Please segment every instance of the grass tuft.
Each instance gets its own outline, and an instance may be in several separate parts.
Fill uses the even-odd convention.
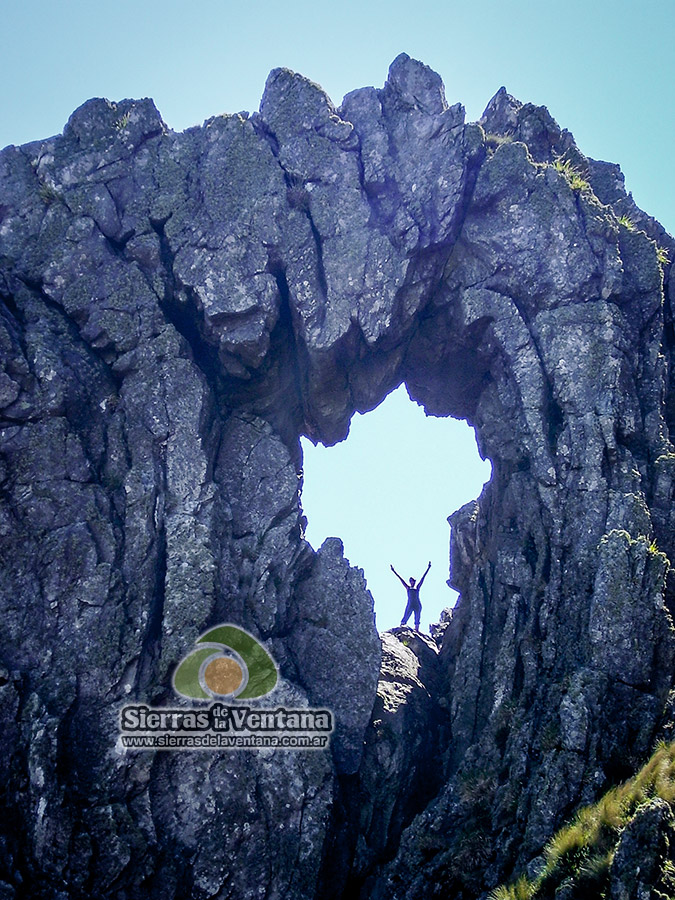
[[[48,206],[55,202],[61,201],[62,198],[59,192],[50,184],[46,182],[42,182],[39,187],[38,193],[42,201]]]
[[[129,123],[130,119],[130,110],[121,115],[114,124],[116,129],[120,131],[125,129]]]
[[[515,882],[511,885],[497,887],[489,896],[489,900],[531,900],[533,887],[527,876],[523,875]]]
[[[590,192],[591,188],[590,183],[585,179],[580,171],[571,164],[570,160],[559,158],[554,161],[553,166],[566,180],[573,191],[578,192]]]
[[[667,249],[661,246],[657,246],[657,259],[660,265],[667,266],[670,262],[669,253]]]
[[[637,227],[634,221],[627,214],[623,214],[617,218],[619,223],[628,230],[632,232],[637,230]]]

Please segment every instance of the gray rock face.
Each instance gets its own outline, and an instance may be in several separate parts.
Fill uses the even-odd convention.
[[[610,900],[629,900],[665,896],[671,885],[663,882],[665,864],[672,855],[669,851],[673,841],[675,821],[669,804],[660,799],[654,799],[643,806],[626,828],[622,835],[610,868]]]
[[[313,706],[331,708],[336,718],[333,753],[338,771],[349,775],[358,771],[363,751],[365,731],[370,722],[377,679],[377,670],[372,663],[380,657],[379,641],[373,627],[372,604],[363,603],[367,589],[361,570],[351,568],[343,555],[342,542],[332,537],[326,540],[316,555],[316,561],[307,579],[301,582],[295,595],[297,616],[289,640],[290,648],[301,682]],[[335,664],[342,665],[342,671],[335,671]]]
[[[382,634],[382,663],[375,704],[366,738],[363,759],[356,778],[341,781],[340,790],[344,810],[331,842],[321,895],[329,897],[369,896],[377,884],[382,863],[395,855],[403,830],[436,794],[442,782],[442,747],[446,736],[447,703],[439,691],[441,682],[438,664],[438,648],[433,640],[406,627],[398,627]]]
[[[403,54],[393,63],[384,88],[353,91],[338,109],[317,85],[283,68],[271,73],[258,114],[221,116],[179,135],[167,129],[152,102],[91,100],[73,114],[61,136],[0,153],[0,718],[3,736],[0,889],[6,897],[276,897],[474,898],[535,856],[566,814],[638,765],[673,706],[673,603],[675,420],[672,239],[626,195],[619,167],[586,159],[546,111],[498,92],[478,124],[465,124],[461,105],[448,106],[439,76]],[[401,380],[430,413],[468,418],[495,473],[479,500],[452,514],[451,580],[462,596],[443,632],[441,651],[405,629],[385,636],[381,655],[365,583],[331,540],[316,554],[303,539],[300,434],[330,444],[344,437],[353,412],[370,410]],[[264,643],[280,669],[277,706],[326,706],[337,718],[330,751],[124,752],[116,742],[119,708],[126,702],[175,705],[171,673],[200,635],[219,622],[234,622]]]

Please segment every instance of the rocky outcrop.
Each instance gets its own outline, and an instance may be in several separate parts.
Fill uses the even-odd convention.
[[[661,898],[671,895],[675,869],[673,863],[673,760],[675,756],[675,743],[660,741],[654,753],[632,778],[612,788],[592,804],[580,807],[568,823],[553,835],[544,849],[511,884],[501,885],[489,894],[490,900],[553,900],[573,900],[591,897],[605,897],[624,900],[650,897]]]
[[[62,135],[0,154],[0,536],[2,781],[5,786],[0,885],[6,897],[330,897],[476,896],[534,858],[565,815],[637,766],[670,714],[675,634],[671,623],[674,460],[672,239],[627,196],[618,166],[588,160],[546,112],[498,92],[479,123],[465,123],[462,105],[448,106],[439,76],[403,54],[393,62],[384,88],[353,91],[337,109],[318,86],[284,68],[271,73],[258,114],[217,117],[180,135],[167,130],[152,102],[91,100],[73,114]],[[439,650],[405,631],[384,637],[383,672],[370,595],[334,540],[315,553],[303,539],[300,434],[328,444],[344,438],[353,412],[370,410],[401,380],[430,414],[468,418],[495,473],[480,498],[452,515],[451,580],[461,595]],[[170,675],[201,634],[219,622],[235,622],[263,642],[279,667],[278,705],[330,707],[338,722],[330,751],[130,752],[114,742],[123,703],[175,704]]]
[[[628,900],[632,897],[649,896],[655,887],[668,889],[671,885],[662,883],[664,865],[673,836],[673,814],[669,805],[663,799],[654,799],[643,806],[623,833],[610,868],[610,895],[613,900]]]
[[[447,737],[447,701],[441,692],[441,675],[438,663],[438,648],[433,640],[406,627],[398,627],[382,634],[382,664],[370,726],[366,733],[363,759],[357,775],[340,781],[334,825],[329,843],[320,895],[327,897],[369,896],[377,882],[383,863],[395,857],[403,830],[437,793],[442,783],[442,749]]]

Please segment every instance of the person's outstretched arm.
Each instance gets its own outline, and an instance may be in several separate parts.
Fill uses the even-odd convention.
[[[418,583],[417,587],[420,589],[426,576],[428,573],[431,567],[431,561],[429,561],[427,568]]]
[[[399,574],[392,565],[390,566],[391,570],[401,582],[406,589],[408,586],[405,581]]]

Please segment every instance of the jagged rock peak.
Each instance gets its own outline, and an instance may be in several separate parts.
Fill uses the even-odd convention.
[[[472,900],[532,863],[566,815],[636,769],[661,730],[673,726],[675,490],[672,238],[627,195],[618,169],[586,158],[543,107],[520,103],[500,89],[479,123],[467,123],[460,103],[448,107],[439,75],[402,53],[383,87],[351,91],[338,109],[317,85],[283,68],[271,73],[258,114],[218,116],[179,135],[166,128],[152,102],[91,100],[74,113],[61,136],[0,152],[0,719],[6,746],[0,769],[8,809],[1,822],[0,896],[52,900],[285,896],[294,900],[412,900],[437,894]],[[467,418],[494,473],[480,498],[451,514],[451,582],[461,597],[434,641],[402,628],[378,637],[364,575],[349,565],[337,538],[315,551],[303,538],[301,434],[330,445],[346,436],[353,412],[371,410],[401,381],[430,414]],[[116,740],[124,704],[202,709],[177,690],[173,674],[203,635],[224,622],[244,631],[273,663],[279,680],[261,708],[328,708],[336,718],[329,746],[212,751],[130,750]]]

